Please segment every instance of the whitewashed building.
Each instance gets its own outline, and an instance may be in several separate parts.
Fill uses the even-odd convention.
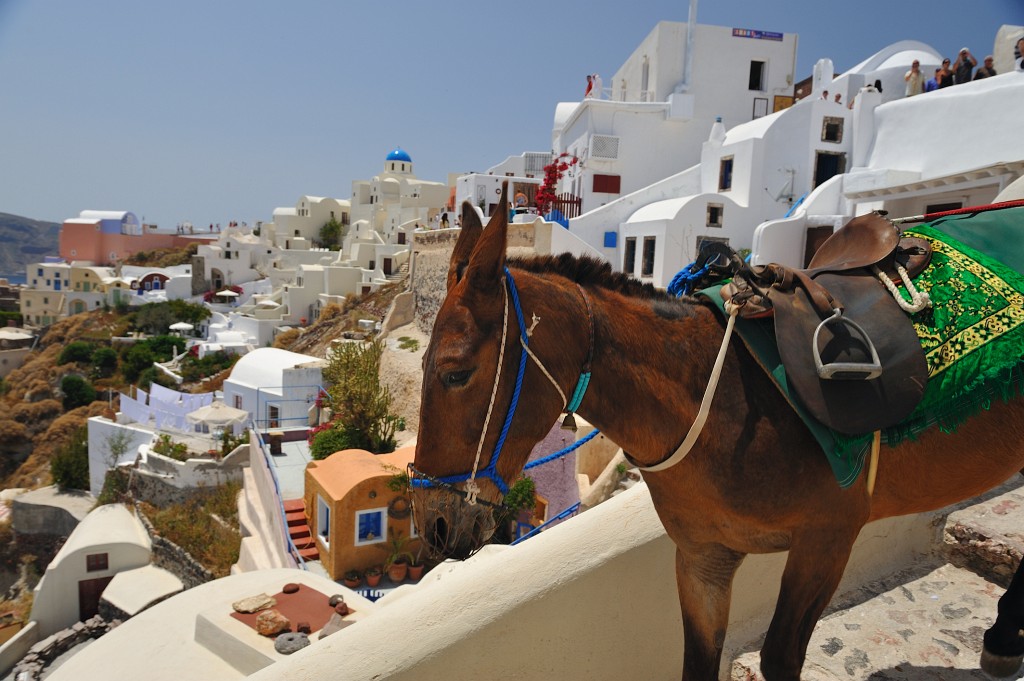
[[[699,25],[692,19],[688,22],[659,22],[610,80],[610,99],[588,98],[578,102],[562,102],[556,106],[551,144],[556,155],[565,153],[579,161],[562,179],[558,191],[580,197],[584,213],[690,167],[700,160],[701,149],[718,117],[727,128],[756,119],[791,105],[797,40],[796,35],[740,28]]]
[[[250,413],[258,431],[305,429],[309,426],[310,412],[320,392],[322,384],[322,369],[326,364],[325,360],[276,348],[259,348],[240,358],[223,384],[224,402],[230,406]]]

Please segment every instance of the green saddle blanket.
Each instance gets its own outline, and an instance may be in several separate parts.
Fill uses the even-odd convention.
[[[904,234],[929,240],[934,251],[930,264],[914,281],[915,287],[929,293],[933,306],[911,316],[929,366],[929,380],[924,396],[914,412],[900,424],[882,431],[882,441],[892,447],[934,425],[949,433],[980,409],[987,409],[994,397],[1006,400],[1024,391],[1024,277],[998,260],[947,235],[938,223],[905,230]],[[778,352],[772,320],[738,319],[735,327],[738,334],[822,446],[840,486],[849,487],[860,475],[873,435],[849,436],[836,433],[810,417],[791,393]],[[718,285],[699,292],[725,314]],[[1000,243],[1004,245],[1021,243],[1020,235]]]

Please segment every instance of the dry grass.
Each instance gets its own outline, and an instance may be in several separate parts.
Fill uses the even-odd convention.
[[[146,503],[139,504],[159,534],[182,548],[218,577],[229,575],[231,566],[238,560],[241,537],[237,514],[237,497],[242,485],[238,483],[228,483],[198,495],[186,503],[173,505],[161,509]]]

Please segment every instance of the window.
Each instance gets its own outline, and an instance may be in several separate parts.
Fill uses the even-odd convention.
[[[624,256],[623,261],[623,272],[627,274],[633,274],[635,270],[636,244],[636,237],[627,237],[625,240]]]
[[[238,409],[242,409],[242,396],[237,394],[233,396],[233,404],[234,408]]]
[[[732,185],[733,163],[733,157],[729,156],[721,159],[720,164],[719,186],[718,191],[729,191]]]
[[[324,546],[329,548],[330,544],[330,532],[331,508],[321,496],[317,494],[317,536]]]
[[[278,406],[274,405],[268,405],[267,410],[268,428],[276,428],[280,427],[280,410]]]
[[[620,193],[621,183],[621,179],[619,175],[593,174],[593,191],[599,193]]]
[[[356,533],[355,546],[382,543],[386,540],[386,507],[361,511],[356,513]]]
[[[762,61],[757,61],[751,60],[750,67],[748,85],[748,90],[765,91],[764,80],[766,63]]]
[[[653,276],[654,271],[655,251],[655,237],[644,237],[643,246],[643,256],[641,276],[646,277]]]
[[[707,227],[723,227],[723,221],[724,205],[717,203],[707,203]]]
[[[823,120],[821,140],[827,142],[842,143],[844,118],[839,117],[835,117],[825,116]]]
[[[88,554],[86,557],[86,566],[87,572],[104,571],[108,569],[108,553],[101,553],[99,554]]]
[[[43,270],[42,268],[38,268],[37,271],[37,276],[40,277],[44,276]]]
[[[947,203],[943,203],[927,205],[924,212],[925,214],[929,214],[949,211],[953,210],[957,210],[963,207],[963,202],[949,202]]]

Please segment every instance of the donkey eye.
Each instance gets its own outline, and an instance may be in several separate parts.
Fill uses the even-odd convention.
[[[446,387],[459,387],[465,385],[468,381],[473,372],[472,370],[466,370],[462,371],[450,372],[443,375],[443,382]]]

